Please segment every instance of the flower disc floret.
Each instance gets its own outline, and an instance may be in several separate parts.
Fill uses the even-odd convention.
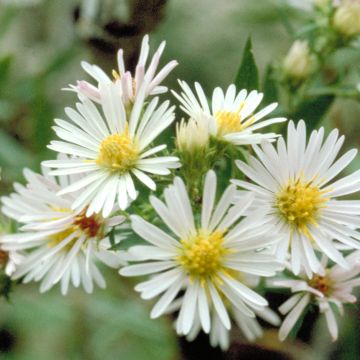
[[[96,162],[97,165],[105,167],[112,170],[116,170],[121,172],[125,172],[131,169],[135,164],[138,157],[138,152],[136,147],[133,141],[129,136],[127,131],[120,134],[112,134],[105,138],[101,143],[99,149],[99,153]]]
[[[201,229],[194,237],[181,241],[182,247],[182,253],[179,257],[179,262],[188,272],[191,278],[206,278],[215,276],[223,267],[223,257],[228,252],[224,245],[224,241],[223,232],[219,231],[215,231],[212,233],[208,233]]]
[[[323,193],[318,187],[313,185],[312,182],[303,182],[300,180],[294,181],[296,182],[291,181],[280,191],[277,197],[277,206],[280,213],[290,225],[306,233],[307,226],[310,224],[316,224],[317,215],[320,209],[328,199],[322,197]]]
[[[103,223],[103,219],[98,215],[94,214],[90,216],[86,216],[86,211],[82,211],[78,216],[77,215],[74,222],[74,226],[81,230],[84,233],[89,237],[94,238],[92,237],[97,237],[102,234]]]
[[[246,127],[248,127],[241,123],[241,117],[238,110],[237,112],[231,111],[221,110],[216,113],[215,116],[217,123],[220,134],[221,133],[224,135],[229,133],[238,132],[243,131]]]
[[[333,285],[333,281],[330,277],[326,275],[322,276],[317,274],[316,273],[310,281],[309,279],[309,286],[321,292],[324,296],[329,297],[331,294]]]

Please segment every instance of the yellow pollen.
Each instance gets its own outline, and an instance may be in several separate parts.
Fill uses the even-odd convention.
[[[112,75],[115,81],[116,80],[120,80],[121,78],[120,74],[115,70],[113,68],[112,73]]]
[[[328,296],[331,294],[333,282],[330,278],[326,276],[314,275],[312,279],[310,280],[309,281],[309,286],[319,291],[326,296]]]
[[[185,240],[181,240],[182,247],[181,254],[178,258],[179,263],[182,265],[189,274],[191,280],[198,279],[203,282],[208,278],[216,278],[219,272],[224,269],[224,256],[230,251],[224,247],[224,241],[223,232],[217,231],[209,234],[200,228],[196,236]]]
[[[96,160],[96,164],[103,167],[116,171],[125,172],[131,169],[135,164],[138,157],[138,151],[133,141],[128,134],[127,128],[123,133],[119,134],[114,134],[110,135],[101,142],[98,156]]]
[[[291,181],[281,190],[277,196],[277,201],[276,206],[280,213],[289,224],[306,235],[308,235],[308,225],[311,224],[317,225],[317,218],[319,214],[319,210],[324,207],[324,203],[328,202],[328,198],[323,197],[324,191],[321,191],[318,187],[313,185],[312,181],[306,182],[302,182],[300,179],[295,181]]]
[[[254,123],[255,119],[256,118],[252,117],[243,123],[240,113],[246,103],[242,102],[239,107],[238,111],[232,111],[222,110],[215,113],[215,118],[217,122],[219,134],[224,135],[230,133],[243,131],[245,129],[249,126]]]

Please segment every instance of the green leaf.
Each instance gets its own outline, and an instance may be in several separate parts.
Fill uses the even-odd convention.
[[[34,140],[33,145],[37,151],[44,151],[51,138],[53,137],[53,131],[51,127],[53,122],[54,112],[52,104],[48,100],[46,96],[45,91],[43,84],[40,81],[35,88],[36,92],[34,96],[35,97],[31,105],[31,115],[33,126],[33,138]]]
[[[310,131],[316,128],[322,119],[333,103],[335,99],[335,97],[331,95],[326,95],[313,98],[307,101],[303,102],[297,112],[290,117],[296,120],[304,119],[306,121],[307,129]]]
[[[4,85],[3,84],[6,80],[9,74],[9,72],[12,60],[12,56],[11,55],[7,55],[7,56],[1,58],[0,61],[0,86]]]
[[[263,100],[264,104],[269,104],[275,102],[277,102],[279,97],[278,94],[278,90],[276,81],[274,67],[270,64],[269,63],[266,69],[264,81],[263,86],[264,99]]]
[[[241,64],[236,77],[235,84],[238,89],[242,89],[253,90],[259,88],[258,71],[255,61],[253,53],[252,44],[251,38],[249,37],[246,43],[244,50],[242,59]]]

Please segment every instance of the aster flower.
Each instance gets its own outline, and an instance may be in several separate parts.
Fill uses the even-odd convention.
[[[274,243],[275,237],[268,237],[269,226],[259,213],[240,222],[240,218],[252,202],[252,195],[248,195],[232,206],[236,190],[232,184],[228,187],[215,208],[216,182],[216,174],[210,170],[206,176],[203,194],[203,200],[200,223],[197,225],[183,181],[179,178],[175,178],[174,183],[164,191],[165,203],[154,197],[150,197],[150,202],[159,216],[171,231],[165,231],[137,216],[131,216],[133,231],[152,245],[138,245],[128,249],[131,255],[144,262],[122,268],[120,274],[126,276],[153,275],[151,279],[137,285],[135,289],[140,292],[143,299],[150,299],[162,294],[151,311],[151,317],[156,318],[168,311],[181,290],[185,291],[176,323],[177,333],[187,335],[193,327],[197,312],[204,332],[209,333],[211,326],[210,312],[214,311],[225,328],[230,329],[230,319],[224,301],[228,301],[246,316],[254,316],[254,309],[263,309],[267,304],[266,300],[241,282],[241,273],[247,273],[262,276],[273,276],[280,267],[273,257],[256,250]]]
[[[146,173],[161,175],[166,175],[170,173],[169,169],[179,167],[178,158],[170,156],[154,157],[153,155],[166,148],[166,145],[160,145],[149,149],[149,145],[161,132],[173,122],[174,118],[173,107],[169,107],[168,100],[157,108],[158,98],[154,98],[147,107],[143,110],[143,96],[138,96],[130,114],[126,112],[124,105],[118,97],[116,85],[112,84],[100,84],[99,88],[104,119],[92,101],[84,97],[81,103],[76,103],[77,111],[70,108],[64,109],[72,122],[56,119],[55,133],[64,141],[52,141],[48,147],[53,150],[76,157],[70,159],[49,161],[43,162],[44,166],[58,168],[50,174],[59,175],[81,173],[85,176],[62,189],[58,194],[62,195],[82,189],[81,194],[77,197],[72,205],[73,209],[82,210],[87,207],[86,216],[101,212],[105,218],[110,214],[114,206],[116,199],[120,208],[124,209],[138,196],[133,179],[133,175],[151,189],[155,190],[156,184]]]
[[[111,267],[118,268],[121,264],[125,264],[121,255],[108,250],[111,246],[107,234],[110,230],[110,226],[114,226],[124,221],[123,217],[117,216],[105,219],[98,215],[86,217],[85,212],[74,212],[70,206],[79,194],[60,196],[56,193],[69,182],[68,176],[60,176],[58,182],[51,176],[38,174],[26,169],[24,175],[28,183],[24,186],[17,183],[14,184],[15,192],[9,196],[2,198],[3,207],[1,212],[23,225],[18,233],[5,235],[1,239],[1,248],[11,253],[15,251],[24,251],[24,257],[12,274],[13,279],[23,278],[23,282],[36,281],[41,281],[40,292],[48,291],[54,284],[61,283],[61,292],[65,295],[71,282],[76,288],[81,284],[86,292],[92,292],[94,282],[101,287],[105,287],[105,281],[96,264],[97,260]]]
[[[165,41],[162,42],[152,58],[147,69],[146,66],[149,54],[149,36],[145,35],[142,41],[140,53],[134,76],[132,75],[130,71],[126,70],[123,55],[123,49],[119,50],[117,55],[118,69],[112,71],[113,79],[106,74],[101,68],[96,65],[92,65],[84,61],[81,64],[84,70],[93,78],[97,81],[97,85],[95,86],[86,81],[78,81],[76,86],[70,85],[70,89],[86,96],[96,102],[101,102],[101,97],[99,87],[100,82],[106,84],[114,82],[117,86],[118,90],[118,96],[120,96],[124,104],[133,103],[141,88],[144,87],[145,97],[149,95],[157,95],[167,91],[167,87],[159,85],[174,68],[178,64],[174,59],[167,64],[156,74],[160,59],[165,47]]]
[[[255,196],[258,205],[268,209],[268,214],[274,226],[273,233],[277,234],[281,239],[277,246],[276,253],[281,261],[285,260],[289,249],[291,256],[291,268],[294,273],[299,274],[302,265],[309,276],[322,270],[314,250],[319,250],[341,266],[347,268],[348,264],[337,248],[338,242],[351,249],[360,249],[360,234],[354,230],[360,226],[360,201],[354,200],[338,200],[339,197],[354,193],[360,189],[360,170],[336,181],[332,181],[356,156],[357,150],[353,149],[347,152],[335,161],[344,141],[344,136],[339,137],[338,129],[333,130],[324,141],[324,128],[312,132],[308,143],[306,146],[306,129],[304,121],[300,121],[297,127],[291,121],[288,126],[287,145],[282,137],[278,140],[276,150],[271,143],[264,143],[259,147],[254,145],[254,150],[258,158],[250,155],[248,165],[242,161],[235,161],[238,167],[253,183],[241,180],[231,180],[234,184],[252,192]]]
[[[322,275],[315,275],[310,281],[303,273],[299,279],[293,280],[284,280],[274,281],[274,285],[279,287],[288,288],[295,294],[279,307],[279,311],[286,316],[279,330],[279,337],[282,341],[286,338],[305,311],[307,307],[311,304],[319,307],[320,313],[324,315],[326,319],[328,329],[334,342],[338,336],[338,328],[334,312],[335,308],[342,316],[344,313],[343,305],[347,303],[355,303],[357,299],[352,293],[354,288],[360,285],[360,253],[356,251],[346,257],[350,266],[349,269],[344,269],[338,265],[327,266],[328,261],[326,257],[322,259],[325,270]]]
[[[277,107],[277,103],[273,103],[267,106],[257,113],[253,114],[263,98],[263,94],[254,90],[249,93],[244,89],[237,93],[235,85],[230,85],[225,92],[220,88],[215,88],[213,92],[211,105],[210,107],[205,94],[199,83],[195,83],[196,95],[191,89],[187,83],[183,81],[178,81],[183,91],[179,94],[172,92],[181,103],[181,109],[192,118],[198,121],[206,121],[211,136],[238,145],[255,144],[259,143],[265,139],[273,140],[277,135],[273,133],[260,134],[253,131],[266,127],[275,123],[286,121],[286,118],[273,118],[262,121],[260,121]]]

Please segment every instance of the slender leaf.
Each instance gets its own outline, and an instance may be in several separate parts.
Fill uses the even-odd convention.
[[[258,71],[253,53],[252,44],[251,38],[248,38],[244,50],[242,59],[241,64],[236,77],[235,84],[239,89],[244,88],[250,90],[259,89]]]
[[[278,90],[273,67],[272,64],[269,64],[266,69],[264,81],[263,86],[264,98],[263,102],[265,103],[263,104],[269,104],[275,102],[277,102],[279,98],[278,94]]]
[[[307,129],[312,130],[316,128],[333,103],[336,98],[332,95],[325,95],[323,96],[316,97],[304,102],[303,102],[301,106],[296,113],[290,117],[297,120],[300,119],[306,119]]]
[[[12,56],[11,55],[7,55],[7,56],[1,58],[0,61],[0,86],[4,85],[3,84],[6,80],[9,74],[11,64],[12,60]]]

